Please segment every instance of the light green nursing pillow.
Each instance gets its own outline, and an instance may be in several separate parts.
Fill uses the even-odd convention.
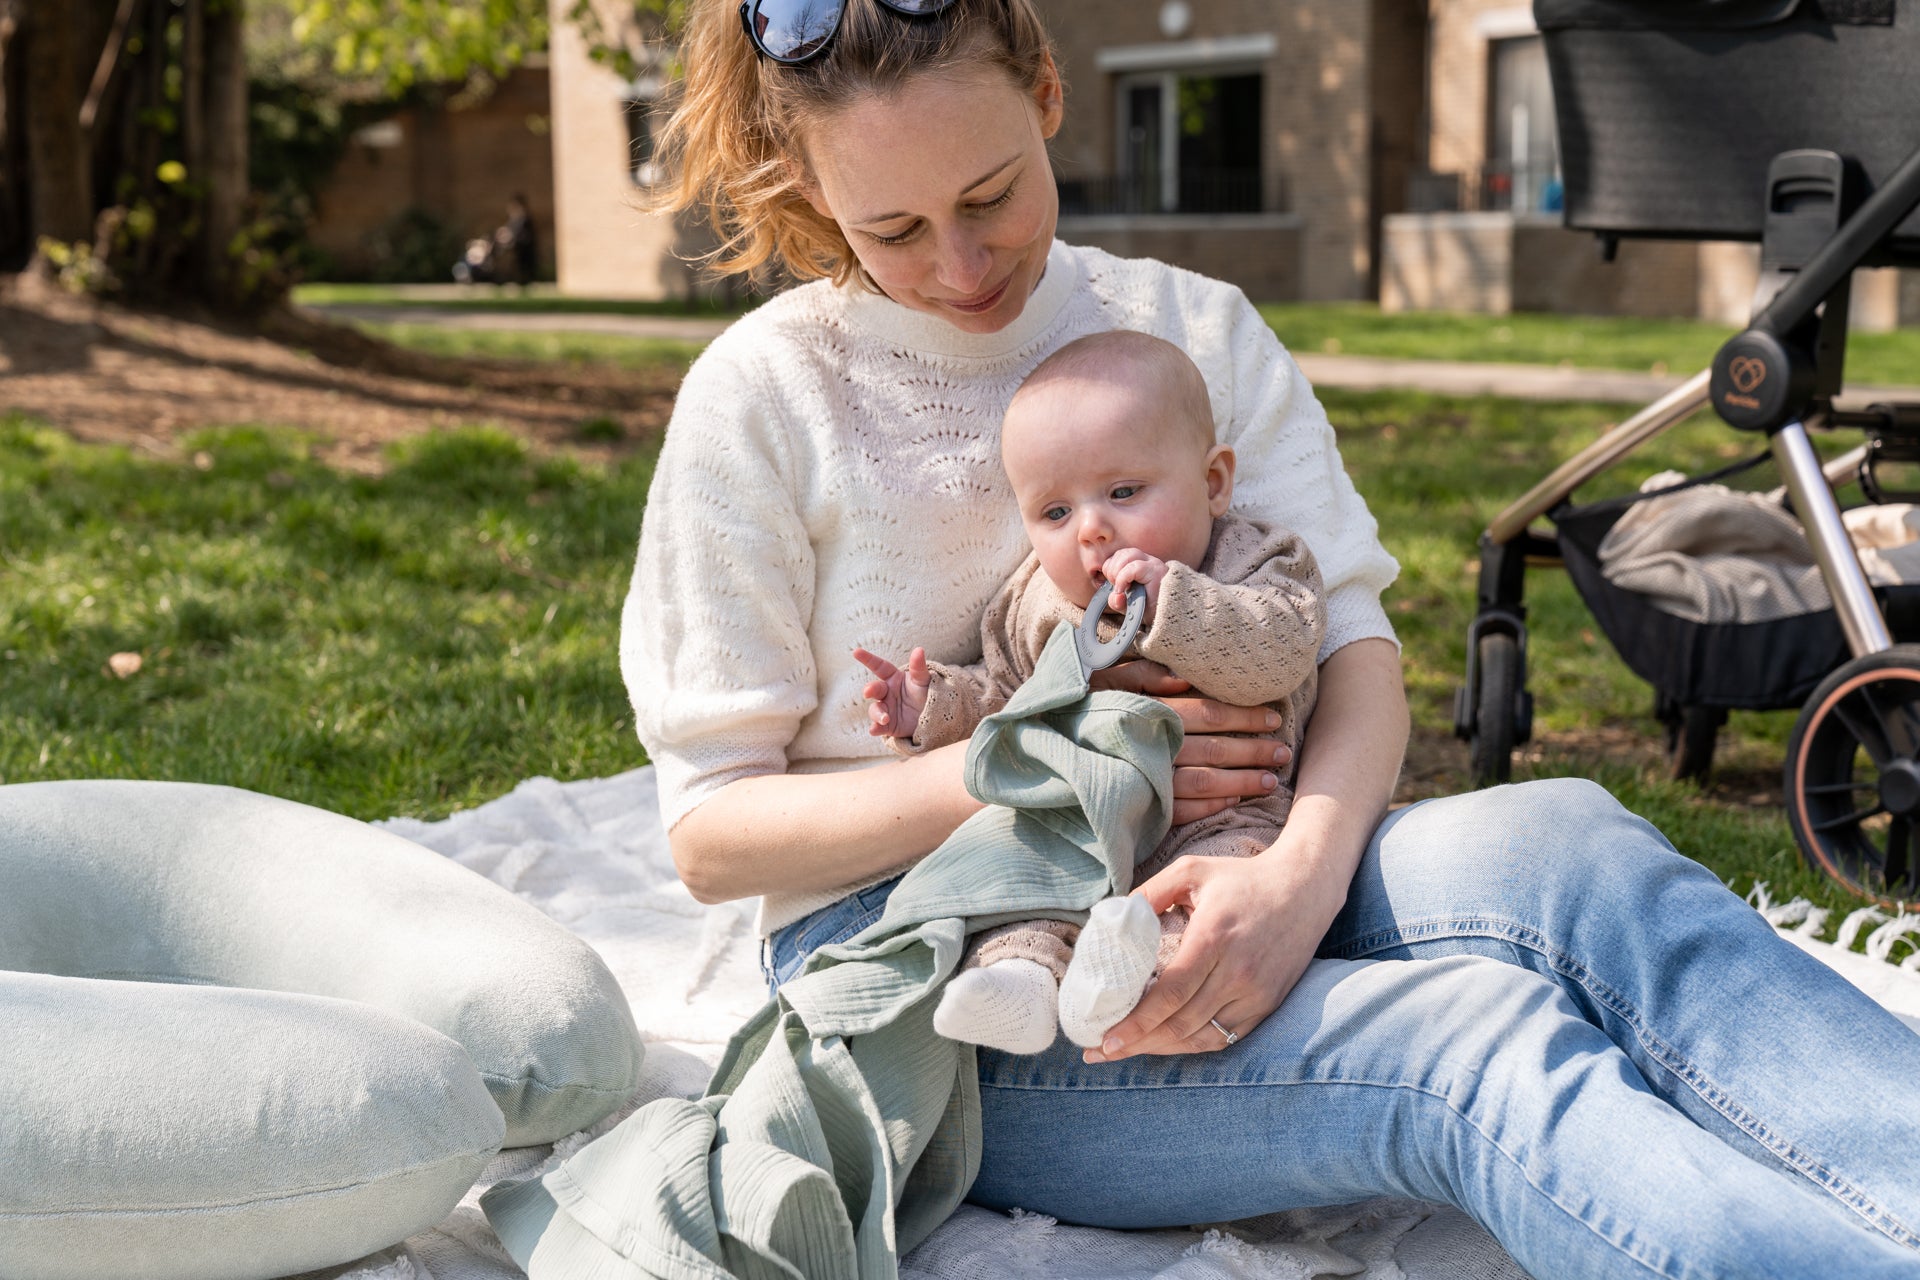
[[[641,1049],[624,997],[602,961],[582,942],[509,893],[418,845],[341,816],[240,790],[187,784],[91,781],[0,786],[0,1250],[0,1277],[189,1280],[264,1278],[349,1261],[433,1224],[457,1202],[496,1147],[550,1142],[615,1110],[637,1084]]]

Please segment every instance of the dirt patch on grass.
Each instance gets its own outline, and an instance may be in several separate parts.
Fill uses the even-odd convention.
[[[407,351],[303,312],[281,311],[244,326],[195,315],[136,312],[46,289],[34,282],[0,277],[0,411],[17,410],[45,420],[83,440],[126,444],[165,455],[178,453],[180,435],[203,427],[242,424],[286,425],[312,436],[317,457],[335,466],[377,471],[388,443],[440,427],[493,423],[543,447],[601,459],[616,456],[666,424],[679,370],[453,359]]]
[[[1536,730],[1535,739],[1515,752],[1515,778],[1525,778],[1543,763],[1558,772],[1567,767],[1622,766],[1651,778],[1671,777],[1663,729],[1650,719],[1644,728],[1611,723],[1572,731]],[[1400,804],[1469,790],[1468,745],[1454,737],[1449,727],[1415,724],[1393,803]],[[1711,773],[1700,787],[1701,798],[1726,806],[1750,809],[1780,809],[1784,804],[1782,762],[1770,753],[1750,745],[1730,750],[1724,736]]]

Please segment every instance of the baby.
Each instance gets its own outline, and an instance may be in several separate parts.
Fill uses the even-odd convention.
[[[1217,440],[1201,372],[1177,346],[1141,332],[1110,331],[1076,339],[1042,362],[1015,393],[1002,424],[1002,460],[1034,552],[991,601],[982,621],[982,662],[967,667],[931,662],[916,648],[903,669],[862,649],[854,654],[877,678],[866,686],[871,731],[908,753],[963,740],[1028,677],[1059,622],[1077,623],[1096,594],[1117,612],[1135,582],[1146,589],[1146,612],[1132,655],[1158,662],[1206,696],[1241,706],[1268,705],[1281,716],[1276,738],[1296,751],[1314,700],[1325,615],[1320,576],[1311,554],[1297,535],[1230,514],[1235,455]],[[1179,907],[1157,921],[1143,898],[1125,896],[1096,904],[1085,928],[1044,920],[1003,925],[977,935],[935,1013],[935,1027],[946,1037],[1017,1053],[1039,1053],[1053,1042],[1056,1024],[1077,1044],[1091,1048],[1134,1007],[1149,980],[1176,950],[1187,912]],[[1144,880],[1181,855],[1252,856],[1271,845],[1291,806],[1291,766],[1274,793],[1174,828],[1136,872]]]

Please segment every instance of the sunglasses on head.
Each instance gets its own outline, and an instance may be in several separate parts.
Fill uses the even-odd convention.
[[[847,0],[742,0],[738,9],[747,37],[762,56],[785,65],[799,65],[821,56],[829,48],[844,15]],[[933,16],[950,7],[956,0],[878,0],[884,7],[904,17]]]

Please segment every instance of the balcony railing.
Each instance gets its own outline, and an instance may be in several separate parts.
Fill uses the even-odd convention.
[[[1417,171],[1408,178],[1408,211],[1413,212],[1518,212],[1558,214],[1562,198],[1559,176],[1550,168],[1531,169],[1492,164],[1459,172]]]

